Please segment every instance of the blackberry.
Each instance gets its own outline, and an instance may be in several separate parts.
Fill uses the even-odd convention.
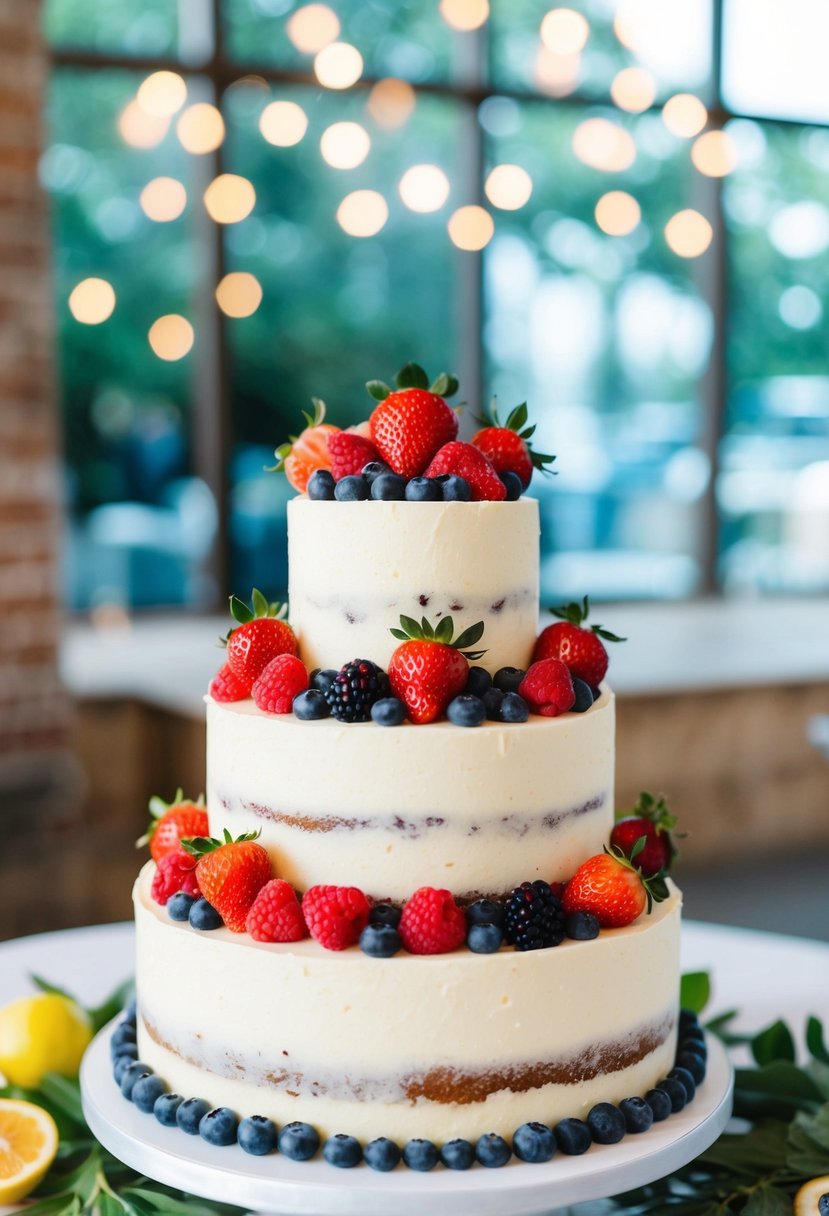
[[[372,705],[378,700],[389,696],[390,687],[387,675],[373,662],[363,659],[357,659],[340,669],[324,693],[332,716],[343,722],[364,722],[370,719]]]
[[[564,917],[561,901],[544,880],[538,880],[531,882],[525,882],[513,890],[505,905],[504,934],[506,941],[520,951],[558,946],[565,936]]]

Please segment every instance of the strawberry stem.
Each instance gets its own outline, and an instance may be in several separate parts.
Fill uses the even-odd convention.
[[[480,640],[484,631],[484,622],[480,621],[464,630],[458,637],[454,639],[454,622],[451,616],[444,616],[435,628],[424,616],[420,623],[405,615],[400,615],[400,628],[391,628],[390,632],[397,639],[403,642],[410,641],[425,641],[450,646],[460,651],[469,660],[481,658],[486,650],[470,651],[466,649]]]
[[[589,600],[586,594],[581,604],[576,602],[550,609],[551,614],[578,627],[583,627],[589,615]],[[622,642],[628,639],[614,634],[598,624],[590,625],[590,630],[604,640],[612,642]]]
[[[256,840],[261,834],[260,830],[243,834],[234,838],[226,827],[223,833],[223,839],[208,837],[198,837],[182,838],[179,843],[190,855],[199,858],[228,844],[241,843]]]

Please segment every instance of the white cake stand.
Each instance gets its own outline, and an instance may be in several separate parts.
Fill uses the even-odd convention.
[[[707,1076],[691,1105],[638,1137],[630,1135],[617,1145],[592,1147],[583,1157],[558,1154],[548,1164],[532,1165],[513,1160],[499,1170],[476,1166],[462,1173],[439,1167],[428,1173],[417,1173],[402,1167],[383,1175],[362,1164],[347,1171],[326,1164],[320,1156],[310,1162],[296,1163],[279,1154],[256,1158],[236,1146],[218,1148],[174,1128],[164,1127],[123,1098],[112,1078],[109,1042],[117,1021],[100,1031],[85,1055],[80,1076],[84,1114],[94,1135],[113,1155],[145,1176],[197,1196],[244,1207],[269,1216],[425,1216],[539,1216],[573,1204],[606,1198],[666,1176],[695,1158],[718,1138],[730,1117],[734,1074],[722,1044],[711,1038]]]

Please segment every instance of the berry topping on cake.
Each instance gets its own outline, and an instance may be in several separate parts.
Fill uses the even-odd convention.
[[[230,597],[230,609],[232,617],[240,624],[229,632],[225,641],[227,649],[227,664],[241,685],[247,683],[249,692],[254,682],[272,660],[282,654],[296,655],[298,651],[296,638],[289,624],[283,619],[286,609],[284,605],[269,603],[261,592],[254,588],[251,607],[245,604],[235,596]]]
[[[459,441],[444,443],[436,453],[425,471],[425,477],[434,478],[444,474],[454,474],[464,479],[470,487],[472,501],[503,501],[506,497],[506,488],[486,455],[471,444]]]
[[[182,847],[176,847],[173,851],[166,853],[157,863],[157,868],[152,880],[151,893],[153,900],[162,906],[166,905],[171,896],[180,891],[198,897],[200,893],[196,862],[192,856]]]
[[[328,441],[328,448],[331,458],[331,473],[336,483],[348,475],[359,475],[367,464],[378,461],[379,455],[377,448],[370,439],[352,430],[346,430],[330,435]]]
[[[246,678],[241,679],[234,674],[229,663],[225,663],[211,681],[208,690],[211,697],[217,702],[234,702],[245,699],[249,696],[252,682]]]
[[[416,502],[437,502],[443,500],[443,484],[435,479],[423,476],[413,477],[407,484],[405,491],[405,497],[407,501]]]
[[[519,951],[525,951],[558,946],[565,936],[562,901],[552,890],[549,884],[541,879],[531,882],[524,882],[513,890],[505,905],[504,926],[504,938]]]
[[[527,703],[532,711],[543,716],[555,717],[570,710],[575,700],[572,678],[568,667],[557,658],[549,658],[533,662],[519,686],[518,693]]]
[[[136,842],[137,848],[149,843],[151,856],[157,863],[163,856],[180,848],[180,840],[185,837],[204,836],[208,833],[208,819],[202,795],[197,802],[184,799],[183,791],[179,788],[171,804],[156,796],[150,799],[149,808],[152,818],[146,833]]]
[[[400,629],[391,629],[392,635],[403,642],[393,652],[389,665],[389,678],[392,690],[405,704],[413,722],[420,724],[432,722],[443,714],[450,701],[464,691],[469,675],[468,660],[480,658],[484,651],[465,650],[479,641],[484,631],[483,622],[478,622],[465,630],[453,641],[454,623],[451,616],[445,616],[434,628],[424,616],[420,624],[408,616],[400,616]]]
[[[184,842],[184,847],[191,856],[197,859],[196,874],[201,893],[218,912],[229,929],[238,933],[245,932],[247,916],[259,892],[272,876],[271,864],[267,851],[256,842],[257,833],[243,835],[234,839],[226,829],[223,840],[201,837]]]
[[[535,425],[527,426],[528,412],[526,403],[522,403],[511,410],[503,426],[499,422],[494,404],[491,411],[493,424],[478,431],[473,437],[472,444],[486,455],[497,473],[512,473],[518,477],[523,489],[528,488],[534,468],[544,472],[552,472],[547,466],[555,460],[554,456],[533,451],[529,441],[535,432]]]
[[[589,912],[596,916],[602,929],[623,927],[635,921],[646,909],[650,912],[654,902],[660,902],[668,897],[668,888],[661,874],[650,877],[644,876],[634,863],[645,844],[641,837],[632,850],[630,859],[614,846],[590,858],[581,865],[565,888],[563,899],[564,910],[568,916],[576,912]]]
[[[381,381],[368,381],[367,388],[372,397],[379,402],[370,416],[371,437],[378,451],[394,472],[410,478],[421,474],[438,449],[456,437],[458,430],[458,418],[444,399],[457,391],[458,383],[454,377],[443,372],[431,386],[424,369],[410,362],[396,375],[394,391]]]
[[[340,951],[357,943],[369,920],[370,906],[366,896],[358,888],[330,885],[317,885],[308,889],[302,899],[302,912],[311,935],[326,949]]]
[[[269,662],[253,684],[252,695],[257,707],[266,712],[278,714],[287,714],[292,711],[294,699],[308,688],[308,673],[302,661],[294,655],[288,653],[279,655]]]
[[[305,721],[319,720],[329,716],[329,708],[324,693],[315,688],[309,688],[295,696],[292,705],[294,715],[299,719]]]
[[[581,604],[574,602],[551,611],[561,620],[544,629],[537,639],[533,654],[534,661],[552,658],[560,659],[568,666],[572,675],[581,679],[594,688],[598,687],[606,675],[608,664],[607,652],[601,641],[620,642],[626,640],[596,624],[584,628],[589,615],[589,601],[586,595]]]
[[[281,879],[271,879],[260,889],[247,915],[246,930],[257,942],[296,942],[306,937],[308,932],[298,898],[291,884]]]
[[[403,909],[399,929],[401,939],[406,950],[413,954],[421,955],[447,953],[456,949],[464,943],[466,936],[466,919],[463,909],[457,905],[449,890],[423,887],[414,893]]]
[[[370,493],[368,484],[361,475],[347,475],[335,484],[334,497],[337,501],[350,502],[362,501],[367,499]]]
[[[372,721],[379,725],[389,727],[399,726],[404,723],[406,716],[406,707],[398,697],[384,697],[373,704],[371,708],[371,715]]]
[[[648,792],[642,792],[631,814],[620,816],[611,833],[610,842],[630,859],[634,847],[640,838],[644,838],[645,844],[638,854],[636,860],[638,867],[645,876],[653,876],[661,871],[668,872],[676,853],[670,833],[676,828],[677,817],[671,813],[663,797],[656,798]]]
[[[325,695],[332,716],[341,721],[351,723],[369,721],[374,703],[389,696],[389,679],[385,672],[374,663],[366,659],[356,659],[343,667],[335,676],[328,686]]]
[[[309,499],[317,501],[332,501],[335,496],[336,483],[331,471],[319,469],[312,474],[307,483],[306,492]]]
[[[461,694],[450,701],[446,711],[448,720],[455,725],[463,727],[475,727],[481,725],[486,720],[486,708],[482,699],[471,695]]]
[[[313,397],[314,415],[303,412],[307,425],[298,437],[290,436],[288,442],[277,447],[274,454],[278,462],[268,472],[284,471],[291,486],[300,493],[304,492],[313,473],[319,469],[331,470],[332,464],[329,442],[331,436],[339,432],[340,428],[324,422],[326,407],[324,402]]]

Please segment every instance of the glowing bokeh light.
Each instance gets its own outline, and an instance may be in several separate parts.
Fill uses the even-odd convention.
[[[340,122],[331,125],[323,132],[320,142],[321,155],[328,165],[338,169],[352,169],[364,162],[370,150],[371,141],[367,131],[360,124],[352,122]]]
[[[531,196],[533,187],[532,179],[527,171],[520,166],[512,164],[504,164],[494,167],[487,177],[485,184],[485,193],[492,204],[502,210],[517,210],[524,206]]]
[[[118,130],[123,140],[131,147],[145,149],[158,146],[166,136],[170,123],[169,116],[151,115],[141,108],[136,100],[132,99],[121,110],[118,120]]]
[[[149,219],[158,222],[169,222],[178,218],[184,211],[187,199],[186,190],[182,183],[176,179],[168,177],[157,177],[146,184],[139,197],[140,206]]]
[[[290,147],[299,143],[305,135],[308,125],[308,118],[301,106],[291,101],[274,101],[267,105],[262,112],[259,119],[259,129],[266,141],[275,146]]]
[[[184,149],[193,154],[205,154],[213,151],[221,145],[225,136],[225,123],[220,111],[211,103],[196,103],[186,108],[179,117],[176,124],[176,132],[179,140]]]
[[[733,141],[726,132],[719,130],[711,130],[699,136],[691,147],[691,161],[699,172],[709,177],[723,177],[733,171],[737,163],[737,150]]]
[[[75,320],[83,324],[92,325],[101,324],[110,317],[115,307],[116,297],[113,287],[107,280],[91,276],[79,282],[73,289],[68,298],[68,306]]]
[[[540,90],[553,96],[565,96],[576,88],[581,68],[582,59],[579,53],[564,55],[557,54],[542,45],[537,52],[534,71],[535,81]]]
[[[363,59],[357,48],[347,43],[335,42],[330,44],[317,53],[314,60],[314,72],[319,83],[325,87],[333,89],[347,89],[358,81],[363,71]]]
[[[158,318],[152,325],[148,332],[149,343],[156,356],[165,361],[177,361],[188,354],[194,344],[194,332],[189,320],[178,314],[168,314]]]
[[[632,137],[628,131],[607,119],[599,118],[591,118],[581,122],[575,130],[572,139],[572,146],[575,156],[583,163],[595,169],[606,172],[618,172],[629,168],[635,160],[636,148]]]
[[[247,217],[253,209],[256,201],[256,195],[252,183],[244,177],[233,174],[221,174],[210,183],[204,193],[204,202],[209,215],[217,223],[230,224],[239,222]]]
[[[450,238],[457,248],[467,251],[477,251],[482,249],[491,241],[494,231],[494,223],[491,215],[484,208],[477,205],[467,205],[456,210],[450,218],[447,225]]]
[[[674,214],[666,225],[664,231],[666,241],[670,249],[679,256],[685,258],[698,257],[708,249],[713,238],[713,229],[708,220],[696,210],[686,209]]]
[[[337,210],[336,217],[339,224],[348,235],[364,238],[373,236],[382,229],[388,218],[388,206],[383,196],[374,190],[359,190],[351,193],[342,200]]]
[[[627,235],[637,227],[641,219],[641,208],[636,199],[625,191],[610,191],[602,196],[597,202],[594,213],[598,227],[608,235],[617,236]]]
[[[540,34],[543,45],[549,50],[558,55],[571,55],[580,53],[586,44],[590,33],[589,23],[583,15],[572,9],[563,7],[550,10],[541,21]]]
[[[377,82],[370,91],[367,103],[367,109],[370,115],[379,126],[387,130],[397,129],[405,124],[415,108],[416,96],[413,88],[408,82],[395,78],[386,78]]]
[[[662,118],[665,125],[671,133],[680,138],[691,138],[703,129],[708,119],[707,109],[701,100],[692,94],[681,93],[673,96],[666,101],[662,110]]]
[[[262,287],[254,275],[247,272],[232,272],[225,275],[217,286],[215,294],[218,306],[225,315],[235,318],[243,318],[252,315],[258,308],[263,297]]]
[[[410,167],[404,174],[399,183],[399,191],[402,201],[410,210],[421,213],[437,211],[446,203],[450,190],[450,183],[444,171],[434,164],[421,164]]]
[[[340,21],[334,11],[324,4],[312,3],[297,9],[288,20],[286,28],[288,36],[298,51],[309,54],[316,54],[335,40],[340,32]]]
[[[650,72],[641,67],[630,67],[619,71],[612,82],[610,91],[612,99],[619,108],[632,113],[640,113],[646,110],[653,104],[656,94],[656,83]]]
[[[136,99],[139,106],[148,114],[159,117],[170,116],[181,108],[187,98],[187,86],[182,76],[172,71],[162,70],[153,73],[144,79],[137,92]]]
[[[444,20],[450,27],[459,31],[470,31],[481,27],[489,17],[489,0],[441,0],[439,7],[440,14]]]

